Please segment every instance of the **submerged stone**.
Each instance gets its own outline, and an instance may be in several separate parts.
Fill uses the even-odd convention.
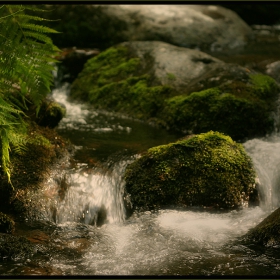
[[[97,56],[87,61],[84,68],[72,85],[70,94],[72,98],[88,101],[97,108],[119,112],[160,125],[167,128],[190,134],[202,133],[213,130],[228,134],[235,140],[241,140],[257,136],[263,136],[273,131],[275,124],[273,113],[276,109],[276,101],[278,97],[279,87],[271,77],[257,73],[243,67],[233,64],[228,64],[200,51],[179,47],[158,41],[150,42],[134,41],[136,42],[126,42],[108,49]]]
[[[250,194],[255,189],[255,173],[251,159],[246,153],[242,145],[235,142],[228,136],[221,133],[210,131],[210,132],[185,138],[176,142],[151,148],[144,154],[127,167],[125,173],[126,191],[129,196],[133,209],[148,210],[174,206],[187,207],[191,206],[208,207],[219,209],[232,209],[244,206],[248,203]]]

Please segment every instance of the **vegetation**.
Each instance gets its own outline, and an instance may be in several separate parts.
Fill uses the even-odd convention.
[[[28,109],[34,105],[37,115],[42,102],[50,90],[52,83],[53,77],[51,72],[54,68],[54,56],[59,50],[53,45],[52,41],[45,33],[56,33],[56,31],[47,27],[37,24],[45,19],[30,14],[31,12],[42,11],[37,8],[25,5],[0,5],[0,110],[0,130],[2,165],[2,169],[7,176],[10,183],[11,168],[10,163],[10,153],[11,149],[19,154],[23,152],[27,141],[27,124],[25,120]]]
[[[174,143],[151,148],[144,154],[134,162],[127,167],[125,174],[126,190],[130,197],[133,208],[142,210],[159,208],[173,205],[186,207],[193,206],[210,207],[227,209],[231,209],[239,207],[248,202],[250,193],[254,190],[255,173],[251,159],[247,155],[242,145],[235,142],[228,136],[218,132],[210,132],[185,138]]]

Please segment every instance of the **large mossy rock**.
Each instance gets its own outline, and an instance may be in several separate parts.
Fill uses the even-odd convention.
[[[185,207],[192,206],[210,207],[228,209],[240,207],[249,201],[249,197],[255,187],[255,174],[251,160],[247,155],[242,145],[235,142],[228,136],[217,132],[210,131],[208,133],[192,136],[174,143],[151,148],[143,155],[128,166],[125,172],[126,192],[131,201],[133,210],[137,209],[144,210],[172,206],[181,206]]]
[[[175,46],[161,42],[138,42],[126,42],[108,49],[97,56],[87,61],[83,70],[72,84],[70,97],[88,101],[98,108],[116,111],[186,133],[191,134],[203,133],[212,130],[220,131],[229,135],[235,140],[265,135],[274,129],[273,111],[276,110],[276,101],[279,92],[279,88],[273,78],[249,70],[238,65],[226,63],[200,51]]]
[[[245,240],[250,243],[255,243],[260,245],[271,246],[279,246],[280,244],[280,208],[278,208],[271,214],[266,218],[259,224],[248,232],[244,237]]]
[[[48,25],[63,33],[58,36],[53,36],[54,43],[60,47],[68,47],[72,46],[81,47],[91,47],[103,49],[124,41],[129,41],[144,40],[151,41],[158,40],[170,43],[178,46],[189,47],[193,48],[197,47],[203,50],[210,50],[230,49],[243,46],[252,34],[251,28],[238,16],[233,12],[220,6],[208,5],[117,5],[63,5],[47,6],[51,11],[49,18],[56,20],[48,23]],[[45,17],[49,15],[43,14]]]

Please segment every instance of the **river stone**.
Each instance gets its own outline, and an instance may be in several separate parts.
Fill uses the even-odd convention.
[[[252,36],[252,30],[235,12],[219,6],[209,5],[61,5],[52,10],[51,15],[52,19],[61,19],[61,22],[50,22],[52,28],[64,33],[59,36],[54,37],[54,42],[60,46],[64,47],[69,46],[106,48],[123,41],[144,40],[150,41],[154,40],[158,40],[185,47],[198,48],[202,50],[210,50],[233,49],[242,46],[246,43],[248,37]],[[48,8],[52,9],[52,5]]]
[[[105,5],[104,12],[109,16],[113,16],[125,22],[128,28],[125,32],[127,33],[127,40],[161,40],[178,46],[189,47],[199,47],[203,49],[207,49],[216,50],[222,48],[234,48],[244,44],[247,36],[251,34],[251,28],[233,12],[227,9],[218,6],[206,5],[109,5]]]
[[[251,192],[255,189],[255,173],[251,159],[246,153],[242,145],[235,142],[229,137],[217,132],[210,131],[208,133],[190,136],[176,142],[151,148],[145,153],[144,153],[131,164],[127,166],[125,173],[125,186],[126,190],[125,201],[130,200],[133,210],[150,210],[175,206],[185,207],[196,206],[203,207],[207,209],[232,209],[249,205],[248,204]]]
[[[248,232],[244,237],[244,238],[247,242],[254,243],[267,246],[279,246],[280,244],[280,208],[278,208],[272,213],[267,217],[259,224]]]
[[[220,131],[229,135],[235,140],[242,140],[246,138],[265,135],[274,129],[274,121],[271,114],[276,108],[276,99],[278,95],[279,88],[271,77],[259,74],[248,69],[234,64],[228,64],[207,54],[197,50],[175,46],[167,43],[156,41],[135,41],[133,42],[125,42],[101,52],[98,56],[88,60],[83,70],[72,84],[70,96],[75,99],[79,99],[90,102],[97,108],[124,113],[133,117],[146,120],[152,123],[188,134],[206,132],[210,130]]]

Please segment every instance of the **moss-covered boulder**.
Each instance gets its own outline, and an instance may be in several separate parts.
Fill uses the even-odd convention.
[[[273,246],[279,246],[280,244],[280,208],[278,208],[271,214],[267,217],[259,224],[248,232],[244,237],[245,242],[260,244],[258,245]]]
[[[5,233],[13,233],[15,229],[15,222],[7,215],[1,212],[0,213],[0,232]]]
[[[130,199],[133,209],[145,210],[171,206],[180,206],[185,207],[192,206],[196,206],[216,208],[231,209],[240,207],[248,202],[250,194],[255,189],[255,174],[251,160],[247,155],[242,145],[235,142],[228,136],[217,132],[210,131],[210,132],[189,137],[167,145],[153,147],[127,167],[125,174],[126,189],[127,195]]]
[[[176,128],[176,130],[182,130],[186,133],[199,133],[208,131],[210,129],[222,132],[229,135],[236,140],[241,140],[258,136],[263,136],[272,131],[275,125],[271,110],[274,106],[274,102],[278,88],[274,80],[270,77],[259,74],[252,74],[248,82],[236,82],[232,84],[232,89],[230,85],[212,88],[197,92],[194,92],[189,95],[180,95],[167,99],[162,110],[158,115],[169,127]]]
[[[276,110],[276,101],[279,91],[279,87],[271,77],[254,72],[234,64],[228,64],[211,56],[196,50],[178,47],[162,42],[126,42],[108,49],[97,56],[87,61],[84,68],[72,85],[70,94],[72,98],[88,101],[98,108],[116,111],[186,133],[202,133],[211,130],[216,130],[228,134],[235,140],[265,135],[274,129],[273,111]]]

